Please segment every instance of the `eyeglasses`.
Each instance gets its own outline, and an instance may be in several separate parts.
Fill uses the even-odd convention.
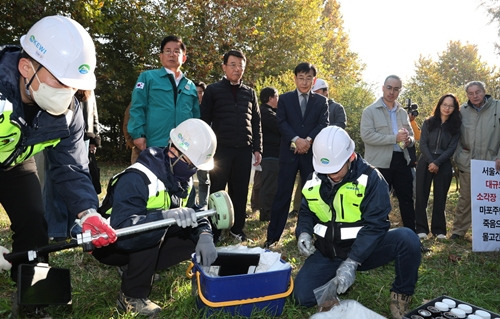
[[[338,175],[344,168],[345,166],[346,168],[346,164],[347,166],[349,162],[349,158],[340,169],[336,172],[328,174],[329,175]]]
[[[385,87],[388,91],[392,91],[396,93],[399,93],[401,90],[401,88],[397,87],[393,87],[389,85],[385,86]]]
[[[447,105],[443,104],[440,106],[444,109],[453,109],[456,107],[452,105]]]
[[[478,96],[482,94],[483,94],[485,93],[481,90],[476,90],[478,91],[469,91],[467,92],[467,96]]]
[[[187,164],[189,169],[194,169],[195,167],[195,165],[184,155],[186,154],[181,154],[179,158],[179,159]]]
[[[161,52],[167,55],[171,55],[172,54],[178,56],[182,54],[182,51],[178,49],[172,51],[168,49]]]
[[[237,69],[238,68],[244,70],[246,66],[243,64],[229,63],[231,64],[227,64],[227,66],[233,69]]]

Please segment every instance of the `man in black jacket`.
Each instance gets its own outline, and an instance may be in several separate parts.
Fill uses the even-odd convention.
[[[230,233],[240,241],[246,241],[246,236],[243,231],[246,217],[246,207],[252,160],[252,152],[255,157],[254,167],[260,165],[262,148],[261,118],[256,94],[253,89],[243,84],[241,80],[246,66],[246,58],[242,52],[237,50],[230,50],[224,55],[222,68],[225,74],[222,80],[208,86],[204,94],[201,105],[201,119],[211,125],[216,135],[218,146],[215,156],[215,168],[210,172],[211,184],[210,193],[225,189],[227,184],[229,194],[233,202],[234,207],[235,221]],[[215,234],[216,240],[219,234]]]

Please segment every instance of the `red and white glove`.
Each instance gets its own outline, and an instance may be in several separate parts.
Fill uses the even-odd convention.
[[[110,227],[105,219],[94,209],[88,209],[81,218],[82,231],[85,232],[90,230],[92,237],[97,237],[91,241],[93,245],[98,248],[114,243],[117,239],[117,237],[114,229]]]

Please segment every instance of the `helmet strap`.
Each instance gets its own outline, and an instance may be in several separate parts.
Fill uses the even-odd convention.
[[[30,93],[29,88],[31,84],[36,76],[38,71],[44,66],[40,64],[39,64],[38,68],[35,71],[33,75],[27,84],[25,84],[25,90],[27,95],[30,96],[31,96],[31,91]],[[31,60],[30,63],[33,69],[34,69],[32,62]],[[26,78],[25,81],[26,83]]]
[[[180,152],[177,148],[172,142],[173,141],[169,141],[168,149],[167,152],[172,154],[177,157],[176,158],[174,162],[172,162],[172,158],[169,157],[169,160],[170,170],[172,174],[174,173],[173,168],[181,159],[182,156],[184,156],[184,154]],[[171,152],[170,148],[174,147],[179,153],[181,155],[176,155]]]

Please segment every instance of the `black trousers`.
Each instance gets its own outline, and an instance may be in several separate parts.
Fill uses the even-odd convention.
[[[279,164],[278,185],[279,185],[272,205],[271,218],[267,231],[267,241],[272,242],[279,241],[284,230],[288,219],[288,215],[297,172],[300,171],[301,181],[302,184],[299,190],[300,192],[308,177],[313,172],[312,157],[312,152],[308,152],[307,154],[299,155],[291,154],[286,158],[280,158]]]
[[[378,169],[389,185],[389,189],[393,189],[398,199],[400,211],[403,223],[403,226],[411,229],[415,232],[415,213],[413,197],[413,178],[411,170],[406,161],[402,152],[393,152],[392,160],[388,169],[378,168]]]
[[[117,249],[115,245],[106,246],[93,251],[93,256],[102,263],[114,266],[121,266],[128,265],[122,276],[121,290],[126,296],[134,298],[147,298],[151,291],[155,272],[170,267],[190,258],[191,254],[195,252],[195,244],[191,239],[187,238],[174,236],[175,237],[167,237],[160,243],[156,246],[133,252],[125,252]]]
[[[21,252],[31,250],[48,245],[47,225],[44,214],[41,188],[37,173],[34,157],[15,166],[5,169],[0,169],[0,202],[6,211],[11,223],[12,237],[12,252]],[[11,279],[16,281],[18,264],[27,262],[12,262]],[[48,254],[43,255],[39,255],[39,261],[48,261]]]
[[[260,221],[268,221],[270,220],[272,204],[278,187],[279,162],[278,158],[264,158],[261,163],[262,170],[261,175],[261,186],[259,191],[260,207]]]
[[[431,232],[436,236],[441,234],[446,235],[446,226],[445,209],[448,191],[452,180],[452,167],[450,159],[439,166],[439,170],[437,174],[432,173],[427,170],[429,163],[421,157],[417,164],[416,177],[416,198],[415,202],[416,228],[416,233],[429,233],[429,229],[426,209],[427,209],[428,202],[431,186],[433,183],[433,202],[431,224]]]
[[[211,183],[210,190],[210,194],[225,189],[227,185],[229,195],[233,204],[235,217],[235,221],[231,231],[237,234],[241,233],[244,229],[246,217],[246,208],[252,161],[252,151],[250,146],[238,148],[223,146],[218,146],[214,157],[215,165],[214,169],[210,171],[210,179]]]

